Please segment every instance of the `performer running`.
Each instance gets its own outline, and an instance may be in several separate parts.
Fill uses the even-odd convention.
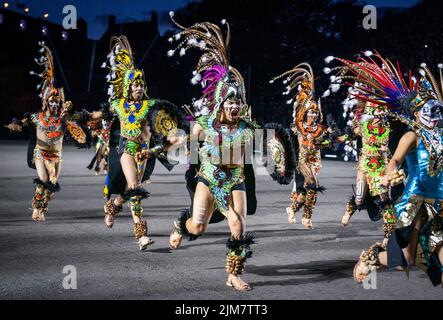
[[[354,270],[354,277],[357,282],[362,282],[374,268],[388,267],[392,269],[400,266],[408,272],[411,266],[416,265],[425,271],[434,285],[442,284],[443,244],[443,130],[437,126],[443,119],[443,79],[438,83],[426,65],[422,63],[418,82],[409,72],[409,80],[404,79],[399,66],[394,66],[389,60],[382,58],[378,53],[369,59],[361,58],[358,63],[336,58],[342,65],[336,69],[340,77],[347,79],[353,78],[365,86],[355,86],[359,90],[358,99],[386,105],[388,115],[408,125],[411,131],[403,135],[394,154],[387,167],[383,183],[387,187],[402,183],[405,174],[397,169],[406,159],[408,176],[404,194],[394,207],[397,219],[396,228],[390,237],[386,247],[379,243],[374,244],[367,250],[362,252]],[[365,88],[372,88],[370,94]]]
[[[14,119],[12,123],[6,126],[13,132],[22,132],[24,127],[35,126],[30,132],[30,137],[28,145],[28,166],[37,170],[38,178],[34,179],[35,189],[35,194],[32,200],[32,220],[43,222],[48,209],[48,204],[60,189],[58,181],[61,171],[63,142],[64,138],[82,148],[89,146],[89,138],[85,132],[74,120],[83,120],[85,113],[78,113],[71,116],[67,113],[72,109],[72,101],[66,101],[63,88],[55,88],[53,55],[44,42],[40,42],[42,56],[35,60],[38,66],[45,68],[41,73],[30,72],[31,75],[37,75],[42,78],[41,82],[37,87],[40,92],[39,96],[42,101],[42,107],[40,111],[35,113],[27,113],[24,118],[20,120]]]
[[[227,53],[230,39],[229,26],[224,19],[221,23],[227,26],[228,32],[226,39],[218,26],[209,22],[197,23],[188,29],[176,23],[171,12],[172,21],[182,30],[172,38],[180,41],[178,47],[167,54],[171,56],[178,50],[182,56],[188,48],[201,48],[203,52],[194,74],[193,83],[201,81],[203,88],[203,96],[193,104],[197,109],[194,113],[197,121],[192,130],[191,141],[198,141],[199,137],[204,136],[204,143],[199,153],[201,163],[193,203],[192,217],[189,210],[183,212],[175,222],[170,238],[170,249],[178,249],[184,236],[196,237],[203,234],[216,209],[227,219],[231,234],[227,244],[228,250],[226,268],[228,275],[227,285],[241,291],[251,290],[251,286],[240,278],[246,261],[252,254],[250,246],[253,242],[253,235],[246,232],[246,218],[247,206],[245,180],[245,155],[254,135],[254,129],[258,126],[250,120],[250,109],[246,103],[244,81],[238,70],[230,66]]]
[[[171,146],[177,146],[185,142],[186,126],[182,111],[168,101],[155,99],[148,97],[146,83],[143,71],[136,69],[130,44],[125,36],[111,38],[111,50],[107,61],[110,74],[106,77],[110,85],[108,91],[110,98],[110,108],[91,113],[90,120],[103,119],[107,120],[115,118],[111,127],[109,169],[105,191],[108,200],[104,207],[105,217],[105,223],[109,229],[113,226],[115,216],[121,211],[125,202],[129,202],[134,224],[133,232],[139,244],[140,250],[144,250],[155,241],[148,237],[147,221],[142,218],[143,211],[142,200],[147,198],[150,194],[143,188],[142,183],[148,180],[153,170],[156,158],[160,159],[171,169],[173,165],[169,164],[165,155]],[[117,198],[111,198],[112,194],[117,194]]]
[[[88,127],[91,133],[92,138],[95,140],[96,152],[90,163],[87,167],[90,170],[94,169],[95,174],[99,175],[102,169],[105,174],[107,174],[109,165],[108,161],[109,155],[109,147],[110,129],[112,122],[109,121],[104,119],[100,121],[91,121],[88,123]]]
[[[320,99],[315,102],[314,76],[312,68],[308,63],[301,63],[290,70],[274,78],[270,82],[272,83],[277,80],[285,77],[283,83],[287,86],[284,95],[288,95],[295,89],[297,89],[296,95],[286,103],[294,105],[293,114],[293,122],[291,129],[296,136],[298,149],[298,165],[294,183],[294,187],[290,197],[292,202],[290,206],[286,208],[289,223],[296,223],[296,214],[302,207],[304,210],[302,220],[302,224],[308,229],[313,229],[312,218],[313,210],[317,201],[317,194],[324,191],[324,187],[320,186],[317,176],[321,167],[321,148],[327,147],[331,147],[331,137],[335,136],[334,140],[341,142],[345,142],[345,136],[340,136],[333,130],[332,126],[326,126],[322,124],[323,120]]]

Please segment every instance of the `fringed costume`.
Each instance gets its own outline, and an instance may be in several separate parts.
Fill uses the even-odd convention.
[[[14,119],[12,123],[7,126],[12,132],[21,132],[23,128],[33,126],[33,130],[29,130],[30,136],[28,147],[28,167],[36,169],[39,178],[34,180],[35,188],[35,194],[32,200],[33,213],[31,218],[35,221],[45,221],[45,214],[48,209],[48,203],[60,189],[58,182],[62,157],[63,140],[65,139],[81,148],[90,147],[90,135],[77,122],[83,122],[86,115],[84,111],[73,114],[68,114],[73,105],[70,101],[66,101],[63,88],[55,88],[53,55],[44,42],[40,42],[42,57],[35,59],[38,66],[44,68],[41,73],[30,72],[31,75],[37,75],[42,79],[37,88],[40,92],[39,96],[42,100],[42,109],[35,113],[29,113],[21,120]]]
[[[125,36],[111,38],[111,51],[104,66],[110,70],[106,80],[110,83],[108,88],[109,106],[105,105],[98,118],[111,121],[109,144],[109,167],[104,194],[108,200],[104,207],[106,225],[111,228],[114,222],[114,218],[122,209],[123,203],[128,202],[134,221],[134,235],[139,244],[140,250],[144,250],[155,241],[148,238],[147,222],[142,219],[143,209],[142,200],[147,198],[150,194],[143,188],[142,183],[147,181],[153,171],[156,159],[160,160],[170,171],[175,164],[168,161],[166,152],[171,145],[170,139],[186,135],[187,127],[182,111],[168,101],[150,98],[147,94],[146,81],[142,70],[136,69],[131,47]],[[123,172],[121,161],[123,155],[129,156],[136,167],[132,169],[127,161],[128,170],[136,170],[137,183],[130,186]],[[141,91],[140,97],[136,97],[137,92],[132,91],[134,87]],[[118,200],[111,198],[112,194],[118,194]],[[90,120],[97,120],[94,114]]]
[[[328,127],[322,124],[323,118],[320,101],[315,102],[314,76],[312,68],[308,63],[301,63],[290,70],[272,79],[269,83],[272,83],[279,79],[284,78],[283,82],[286,86],[286,91],[282,94],[290,95],[293,90],[296,90],[295,95],[286,103],[293,104],[293,120],[291,129],[294,134],[295,144],[298,148],[297,163],[297,172],[295,176],[294,186],[290,196],[291,204],[286,210],[288,214],[288,219],[290,223],[296,223],[296,212],[303,208],[302,224],[308,229],[312,229],[312,220],[313,210],[317,201],[317,193],[325,190],[318,182],[317,176],[321,167],[321,148],[331,146],[330,135],[331,131]]]
[[[255,213],[255,182],[252,166],[244,163],[246,150],[253,144],[254,130],[258,126],[250,119],[250,110],[246,103],[244,81],[239,71],[229,65],[227,53],[230,39],[229,26],[225,21],[221,22],[229,28],[226,39],[218,26],[209,22],[197,23],[187,29],[175,22],[172,12],[171,17],[176,25],[182,30],[169,41],[179,40],[179,44],[176,49],[168,52],[169,57],[178,51],[183,56],[189,48],[200,48],[203,52],[200,58],[192,80],[194,84],[201,82],[203,89],[203,96],[194,102],[192,111],[189,107],[190,120],[196,120],[196,127],[200,129],[198,135],[204,135],[204,141],[199,150],[199,164],[192,163],[187,173],[188,190],[193,197],[193,208],[198,210],[184,210],[175,222],[171,238],[177,236],[180,241],[176,244],[171,243],[171,249],[177,249],[183,237],[187,237],[192,240],[201,234],[194,234],[188,231],[188,224],[200,226],[205,226],[212,217],[212,223],[229,218],[230,206],[234,206],[232,195],[234,191],[246,192],[248,206],[251,201],[254,205],[252,209]],[[249,247],[254,238],[243,231],[237,235],[232,234],[228,242],[227,266],[226,270],[230,276],[237,276],[242,273],[246,259],[250,257],[252,253]],[[194,191],[199,184],[206,186],[214,203],[214,208],[202,208],[194,201],[200,195]],[[226,102],[231,100],[238,102],[237,120],[231,123],[220,120],[225,111]],[[247,169],[250,180],[248,185],[245,179]],[[228,285],[234,286],[232,279],[228,278]],[[237,283],[237,290],[248,290],[248,288],[239,289]]]
[[[355,94],[357,99],[385,106],[389,116],[408,125],[411,131],[403,135],[386,171],[388,184],[392,186],[402,183],[405,173],[396,170],[404,158],[406,160],[408,175],[404,193],[391,209],[391,218],[395,218],[395,229],[389,239],[386,246],[376,244],[362,254],[356,266],[354,275],[357,281],[361,282],[374,267],[386,266],[390,269],[401,267],[408,272],[411,264],[415,264],[425,271],[434,285],[440,285],[443,267],[437,253],[443,243],[443,173],[443,130],[438,127],[443,118],[443,83],[440,70],[440,83],[438,83],[426,65],[422,63],[418,79],[409,72],[409,79],[405,79],[399,65],[395,65],[378,54],[366,53],[367,58],[362,57],[356,62],[335,58],[341,65],[333,69],[339,79],[356,81],[360,83],[353,87],[359,92]],[[387,253],[386,260],[378,257]]]

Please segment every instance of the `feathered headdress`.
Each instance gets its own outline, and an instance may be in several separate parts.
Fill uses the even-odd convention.
[[[169,39],[171,43],[175,40],[180,41],[176,48],[168,51],[168,56],[173,56],[177,51],[182,57],[189,48],[198,48],[203,51],[196,68],[193,72],[193,77],[191,81],[194,84],[201,83],[203,89],[203,93],[201,98],[194,102],[195,115],[207,114],[213,111],[215,107],[219,106],[229,97],[234,96],[246,103],[244,81],[239,71],[229,65],[228,52],[230,40],[230,28],[226,20],[222,20],[222,24],[227,26],[227,34],[225,39],[223,33],[217,25],[207,22],[197,23],[188,28],[183,27],[174,20],[174,12],[170,12],[170,16],[175,25],[182,30]]]
[[[320,123],[323,117],[321,110],[320,99],[316,104],[315,99],[315,91],[314,76],[312,68],[308,63],[304,62],[295,66],[295,67],[272,79],[269,83],[273,83],[277,80],[286,77],[283,81],[283,84],[287,85],[286,90],[282,95],[290,95],[295,88],[297,92],[293,93],[291,99],[286,102],[289,104],[294,104],[294,112],[293,114],[294,122],[302,123],[308,111],[318,112],[320,116]]]
[[[443,101],[441,92],[443,84],[439,88],[435,79],[424,64],[420,70],[421,78],[418,82],[409,70],[407,79],[404,78],[399,64],[395,65],[389,60],[384,58],[376,52],[374,55],[371,51],[365,51],[364,56],[360,56],[356,62],[340,58],[328,57],[324,60],[329,63],[333,60],[339,61],[341,65],[332,69],[327,67],[323,71],[328,74],[333,72],[335,76],[331,76],[331,86],[338,86],[338,88],[343,84],[354,88],[357,92],[353,95],[358,99],[371,102],[377,105],[385,106],[391,115],[412,120],[414,118],[413,113],[431,99]],[[328,95],[327,91],[324,95]]]
[[[356,89],[355,97],[360,100],[375,103],[386,107],[387,114],[409,126],[423,141],[429,155],[428,160],[429,164],[428,171],[432,177],[443,170],[443,157],[440,130],[427,130],[415,121],[414,112],[419,110],[425,105],[440,107],[439,112],[443,109],[442,101],[443,81],[441,74],[442,65],[439,65],[440,73],[440,87],[435,79],[425,64],[421,65],[420,73],[421,77],[418,82],[409,70],[408,79],[403,77],[399,64],[395,65],[376,52],[366,51],[364,57],[360,57],[357,62],[339,58],[329,57],[324,60],[328,63],[334,60],[340,61],[340,66],[333,68],[324,68],[325,73],[335,72],[333,85],[341,85],[342,80],[344,85],[351,86]]]
[[[41,78],[41,82],[37,86],[37,88],[40,92],[39,96],[42,100],[43,104],[43,110],[46,106],[48,101],[51,96],[58,96],[63,103],[65,100],[64,92],[63,88],[56,88],[54,82],[54,67],[53,56],[51,50],[47,47],[43,41],[38,43],[41,48],[38,53],[42,54],[40,58],[36,58],[34,59],[37,65],[43,68],[43,70],[40,74],[33,71],[29,71],[31,75],[35,75]]]
[[[110,52],[107,57],[107,62],[103,63],[102,68],[109,68],[110,71],[106,78],[107,82],[110,84],[108,88],[108,95],[111,100],[126,98],[128,98],[130,94],[130,88],[133,83],[139,81],[146,84],[143,71],[136,69],[134,62],[133,53],[130,45],[126,36],[112,37],[111,38]],[[145,94],[147,97],[147,90],[145,84]]]

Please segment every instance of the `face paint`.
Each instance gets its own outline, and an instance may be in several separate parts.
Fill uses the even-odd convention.
[[[438,101],[434,99],[432,99],[424,104],[422,108],[419,111],[418,117],[419,117],[421,123],[426,127],[431,129],[437,126],[438,125],[440,125],[443,119],[443,105]]]
[[[240,115],[241,101],[238,99],[233,98],[229,98],[224,102],[223,107],[225,117],[228,121],[232,122],[237,121]]]
[[[59,101],[58,97],[51,97],[48,101],[48,105],[49,111],[53,114],[57,114],[59,110],[58,111],[60,104],[60,99]]]

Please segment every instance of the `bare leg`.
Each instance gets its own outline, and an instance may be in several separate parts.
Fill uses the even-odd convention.
[[[141,187],[141,177],[138,171],[136,162],[133,157],[125,153],[121,156],[121,164],[124,175],[127,182],[127,190],[134,189]],[[138,223],[141,221],[141,217],[138,213],[131,209],[132,214],[134,223]],[[146,160],[143,166],[146,167]],[[143,167],[143,171],[141,175],[143,175],[144,169]]]
[[[356,185],[356,190],[355,201],[350,200],[347,205],[345,213],[342,218],[342,224],[343,226],[347,226],[352,216],[355,212],[356,211],[356,207],[359,206],[363,205],[364,199],[366,196],[368,187],[366,178],[367,180],[366,174],[364,171],[358,170],[357,174]],[[353,202],[355,203],[350,203]]]
[[[141,201],[142,199],[147,198],[148,194],[141,186],[141,178],[143,175],[146,165],[146,160],[144,161],[142,171],[139,173],[136,162],[133,157],[128,154],[124,153],[120,159],[122,167],[127,183],[127,195],[134,223],[134,234],[139,243],[140,250],[145,250],[149,244],[155,243],[147,235],[148,228],[147,221],[142,220],[143,209]]]
[[[207,186],[200,182],[197,185],[194,197],[193,206],[193,213],[192,218],[186,219],[185,224],[186,232],[192,235],[198,236],[204,233],[210,220],[214,210],[214,199],[212,194]],[[184,234],[179,231],[179,221],[174,221],[174,228],[170,236],[170,248],[174,250],[178,248],[183,240]]]
[[[246,214],[247,210],[246,205],[246,193],[243,191],[239,191],[237,190],[232,192],[231,200],[231,204],[229,205],[228,218],[228,223],[231,233],[231,238],[234,240],[242,240],[245,234],[246,224]],[[250,285],[242,280],[240,276],[244,270],[239,270],[238,272],[230,273],[228,271],[228,276],[227,285],[231,286],[240,291],[248,291],[252,289]]]
[[[357,263],[354,268],[354,279],[361,284],[371,271],[371,267],[377,267],[375,268],[383,267],[387,267],[387,252],[385,246],[379,243],[377,243],[372,246],[366,251],[363,251],[358,262]],[[420,211],[416,216],[412,224],[414,228],[412,232],[410,240],[408,246],[402,250],[406,260],[410,266],[415,265],[415,257],[418,241],[419,234],[423,224]]]

